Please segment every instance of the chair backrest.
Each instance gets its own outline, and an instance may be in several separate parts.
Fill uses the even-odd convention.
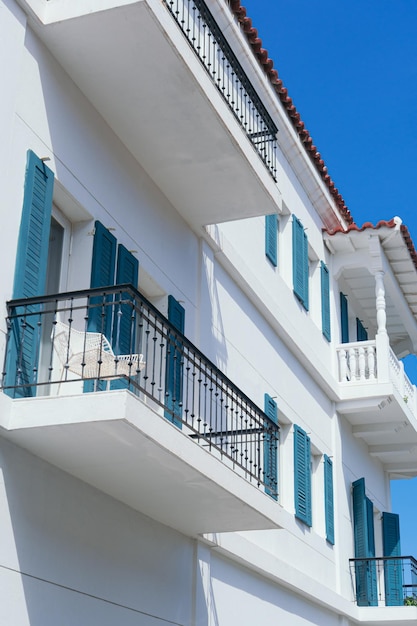
[[[58,320],[54,324],[51,337],[53,341],[54,348],[63,364],[79,354],[86,354],[92,352],[96,353],[105,352],[114,357],[114,354],[109,341],[102,333],[80,331]]]

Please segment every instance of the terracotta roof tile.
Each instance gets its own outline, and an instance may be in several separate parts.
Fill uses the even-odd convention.
[[[324,229],[324,231],[331,236],[337,234],[337,233],[348,234],[353,231],[362,232],[369,229],[372,230],[376,230],[382,227],[391,228],[395,228],[400,224],[399,228],[404,242],[407,248],[409,254],[417,271],[417,252],[408,229],[398,218],[393,218],[390,220],[380,220],[375,226],[370,222],[366,222],[360,227],[353,222],[349,225],[347,229],[344,229],[341,225],[332,230]]]

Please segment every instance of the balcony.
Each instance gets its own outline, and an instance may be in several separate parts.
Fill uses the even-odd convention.
[[[350,559],[350,567],[352,582],[356,600],[358,606],[417,606],[417,561],[411,556],[396,557],[360,558]]]
[[[55,2],[45,3],[39,16],[39,5],[31,0],[20,0],[30,16],[34,11],[38,19],[30,21],[33,29],[82,92],[183,217],[193,228],[199,229],[204,225],[274,213],[282,201],[276,182],[276,127],[260,96],[239,62],[235,53],[222,34],[226,27],[233,31],[232,16],[225,4],[221,9],[212,1],[214,17],[202,0],[121,0],[95,4]],[[56,153],[60,150],[61,133],[58,127],[51,129]],[[236,46],[242,46],[237,27],[233,35]],[[46,105],[51,94],[45,90]],[[65,118],[56,122],[65,126]],[[253,60],[255,77],[258,70]]]
[[[351,422],[353,435],[363,439],[368,445],[370,454],[379,459],[392,478],[410,477],[417,475],[417,396],[416,387],[412,384],[404,371],[403,363],[398,360],[388,343],[388,335],[379,335],[375,340],[341,344],[337,349],[339,392],[340,400],[337,404],[337,410]]]
[[[124,285],[9,302],[7,347],[2,382],[2,406],[9,402],[9,414],[5,424],[7,437],[37,455],[149,516],[190,535],[212,532],[279,527],[282,509],[277,503],[277,481],[271,470],[279,436],[279,428],[148,301],[131,286]]]

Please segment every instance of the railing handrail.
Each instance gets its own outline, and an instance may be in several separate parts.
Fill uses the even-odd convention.
[[[390,556],[368,557],[360,557],[350,558],[348,562],[354,562],[373,561],[396,560],[394,561],[402,560],[406,560],[408,561],[417,567],[417,560],[412,556],[408,556],[402,555],[400,556]]]
[[[353,348],[360,347],[371,347],[376,345],[376,340],[374,339],[369,339],[365,341],[348,342],[339,344],[336,346],[336,350],[345,349],[353,347]]]
[[[277,159],[276,154],[278,129],[262,100],[259,96],[234,52],[204,0],[162,0],[171,14],[210,77],[265,165],[275,182],[277,181]],[[247,117],[255,120],[253,126],[248,122]]]
[[[58,302],[86,298],[90,299],[96,296],[103,296],[115,294],[129,294],[138,299],[148,308],[152,311],[156,318],[159,318],[167,328],[170,334],[180,339],[182,345],[190,349],[199,359],[210,367],[233,391],[237,393],[244,402],[253,410],[258,413],[262,414],[262,419],[266,422],[272,430],[279,432],[279,426],[236,385],[182,333],[144,296],[131,284],[124,283],[123,284],[65,292],[35,297],[14,299],[7,302],[8,318],[19,317],[22,315],[13,314],[12,310],[21,307],[37,306],[41,304]],[[37,310],[27,312],[27,316],[40,314]],[[120,300],[120,303],[127,304],[132,304],[131,300]],[[58,312],[68,310],[68,306],[55,310]]]

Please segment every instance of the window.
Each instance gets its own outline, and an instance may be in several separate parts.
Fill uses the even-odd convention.
[[[305,431],[297,425],[294,425],[294,484],[295,516],[309,526],[312,526],[311,486],[311,450],[310,439]]]
[[[293,216],[293,227],[292,231],[293,247],[293,287],[294,293],[307,312],[309,308],[309,287],[308,283],[309,273],[308,248],[308,239],[301,221],[295,216]]]
[[[278,472],[277,437],[269,428],[267,422],[265,426],[267,430],[265,435],[264,444],[264,472],[265,492],[277,501],[278,495]],[[264,413],[276,424],[278,424],[278,412],[277,405],[273,398],[266,393],[264,397]]]
[[[334,535],[334,508],[333,485],[333,465],[331,459],[326,455],[324,455],[324,482],[325,504],[325,517],[326,537],[327,541],[333,545],[335,544]]]
[[[275,214],[265,216],[265,254],[274,267],[278,266],[277,265],[278,253],[278,218],[276,214]]]
[[[327,267],[322,260],[321,265],[321,301],[322,323],[322,332],[325,338],[329,341],[331,340],[330,311],[330,303],[329,280],[329,272]]]
[[[90,283],[91,288],[111,286],[115,284],[131,284],[137,288],[139,267],[138,261],[122,244],[118,244],[115,236],[97,220],[95,224]],[[101,332],[109,339],[116,354],[128,354],[132,352],[135,339],[132,321],[132,307],[126,303],[121,305],[121,316],[113,316],[113,307],[107,307],[104,316],[101,307],[93,307],[89,309],[88,330],[94,332]],[[84,386],[84,391],[102,390],[106,389],[107,381],[99,381],[97,385],[92,381],[85,381]],[[110,389],[118,389],[127,387],[129,382],[125,379],[121,379],[110,382]],[[91,304],[97,304],[101,302],[101,296],[91,298]],[[127,294],[123,294],[123,300],[126,299]],[[110,300],[114,297],[109,295]]]

